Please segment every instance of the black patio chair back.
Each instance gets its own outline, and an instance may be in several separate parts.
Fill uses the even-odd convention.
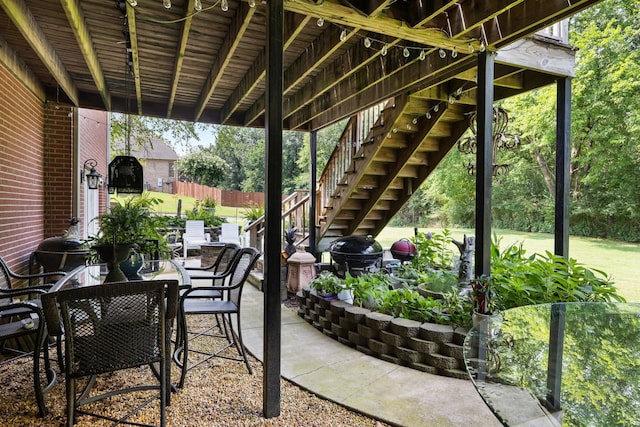
[[[20,357],[32,357],[32,372],[35,397],[39,415],[44,416],[48,413],[43,396],[54,384],[56,380],[56,374],[51,366],[49,356],[48,336],[41,304],[40,296],[46,293],[50,286],[43,283],[65,275],[65,272],[58,272],[24,275],[13,272],[4,259],[0,256],[0,348],[2,352],[3,359],[0,365],[11,363]],[[35,278],[42,285],[30,287],[26,286]],[[44,372],[41,372],[41,363],[44,363]]]
[[[178,284],[177,280],[155,280],[112,283],[64,290],[42,296],[43,304],[50,333],[65,334],[65,369],[67,404],[67,426],[75,424],[77,413],[86,413],[79,407],[115,395],[143,390],[158,389],[160,398],[160,425],[165,426],[165,407],[168,400],[170,327],[177,310]],[[96,396],[88,397],[97,375],[146,365],[150,365],[158,384],[128,384],[126,388],[108,391]],[[124,416],[125,421],[108,415],[92,413],[92,415],[127,424],[126,418],[150,401],[146,401]],[[90,377],[86,386],[77,396],[76,380],[82,377]]]
[[[241,294],[245,283],[252,269],[260,254],[256,248],[241,248],[236,254],[224,279],[224,285],[210,286],[206,288],[223,293],[221,299],[213,299],[209,296],[202,296],[202,287],[192,287],[184,292],[180,298],[179,318],[176,348],[173,359],[182,367],[179,387],[183,387],[187,371],[214,357],[220,357],[244,362],[249,372],[252,373],[242,338],[240,315]],[[223,347],[213,351],[189,349],[189,334],[199,338],[216,336],[209,333],[213,326],[206,327],[202,330],[196,331],[188,331],[186,318],[190,315],[204,315],[222,315],[223,332],[227,342]],[[190,351],[207,356],[190,366],[188,364],[188,356]],[[235,347],[240,357],[233,357],[223,354],[223,351],[232,346]],[[233,326],[231,316],[234,316],[237,330]]]

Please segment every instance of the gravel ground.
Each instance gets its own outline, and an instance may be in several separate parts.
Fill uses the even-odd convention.
[[[254,358],[249,357],[254,373],[249,375],[243,363],[216,358],[188,372],[184,388],[171,395],[171,404],[167,409],[167,426],[311,426],[322,427],[337,426],[351,427],[366,426],[370,427],[387,425],[320,398],[284,380],[281,381],[281,414],[278,418],[265,419],[262,415],[262,364]],[[65,408],[66,404],[64,380],[60,374],[56,385],[45,397],[49,413],[45,418],[38,417],[31,381],[31,359],[23,358],[0,367],[0,426],[60,426],[66,423]],[[150,379],[149,369],[145,367],[104,376],[98,384],[105,386],[144,381]],[[144,392],[111,398],[104,404],[95,404],[91,407],[97,411],[101,409],[110,414],[132,405]],[[158,403],[155,401],[134,415],[131,420],[159,424]],[[90,416],[80,415],[76,426],[106,426],[112,423]],[[204,345],[215,348],[223,343],[222,339],[212,339]],[[176,383],[179,376],[177,367],[173,365],[172,379]],[[201,322],[205,316],[195,316]]]

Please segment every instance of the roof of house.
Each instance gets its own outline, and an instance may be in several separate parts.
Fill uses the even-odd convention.
[[[145,144],[141,147],[132,147],[131,152],[132,156],[142,159],[161,160],[174,161],[179,159],[179,157],[173,148],[172,148],[166,143],[160,139],[156,138],[151,138],[151,144]],[[120,143],[116,143],[116,146],[124,148],[124,142]]]

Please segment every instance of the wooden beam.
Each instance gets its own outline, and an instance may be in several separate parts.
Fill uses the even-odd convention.
[[[214,64],[210,72],[202,92],[197,106],[194,121],[198,121],[203,113],[209,100],[214,92],[243,37],[255,12],[256,8],[248,6],[247,2],[241,2],[240,6],[232,20],[229,30],[219,52],[217,60]]]
[[[498,49],[543,29],[594,4],[600,0],[572,0],[567,8],[567,0],[527,0],[517,4],[506,13],[497,16],[489,23],[492,25],[484,25],[487,46],[493,49]]]
[[[455,48],[460,51],[467,48],[470,42],[475,49],[479,48],[478,40],[454,39],[449,37],[439,28],[412,28],[403,21],[389,17],[383,14],[373,17],[366,16],[351,8],[343,5],[334,0],[325,0],[319,4],[314,4],[304,0],[288,0],[285,5],[286,10],[302,14],[325,18],[326,20],[343,26],[354,27],[360,27],[368,31],[425,45],[444,48],[451,50]]]
[[[176,52],[174,64],[173,80],[172,82],[170,94],[168,100],[166,117],[171,118],[172,111],[178,86],[187,44],[193,16],[195,9],[195,0],[189,0],[185,11],[185,15],[182,24],[182,30],[180,34],[180,38]]]
[[[361,44],[351,48],[329,66],[320,71],[316,77],[300,90],[293,95],[285,99],[284,111],[285,117],[289,116],[302,108],[307,104],[313,100],[320,97],[337,85],[350,78],[353,74],[379,59],[381,55],[380,51],[367,49]],[[248,111],[245,116],[245,124],[251,124],[264,112],[264,97],[260,97]],[[400,40],[391,40],[386,44],[390,48],[396,45]]]
[[[294,129],[311,120],[311,128],[321,127],[334,122],[340,118],[361,110],[365,107],[384,100],[388,96],[393,96],[404,92],[418,90],[438,83],[453,77],[464,70],[474,66],[474,57],[459,56],[454,60],[448,58],[442,59],[436,53],[428,56],[425,60],[410,63],[408,67],[400,72],[391,73],[367,88],[359,91],[355,88],[346,86],[331,91],[330,96],[319,99],[289,119],[289,128]]]
[[[132,72],[134,81],[137,112],[138,115],[142,115],[142,104],[141,83],[137,30],[135,15],[135,8],[126,0],[127,21],[132,54],[131,59],[132,61],[131,70],[126,70]],[[131,114],[131,111],[127,111],[127,114]],[[129,93],[126,94],[127,98],[129,97]],[[127,110],[129,109],[129,105],[127,105]],[[127,93],[129,89],[127,86]]]
[[[57,55],[54,48],[48,41],[44,33],[38,24],[35,18],[30,11],[25,1],[21,0],[3,0],[0,5],[45,66],[60,87],[75,106],[79,105],[78,91],[71,77],[60,59]]]
[[[524,0],[495,0],[479,3],[473,0],[466,0],[457,3],[447,11],[450,35],[454,38],[464,36],[468,36],[471,31],[477,29],[484,23],[508,11]]]
[[[242,103],[264,79],[266,74],[265,57],[265,50],[262,50],[254,61],[251,67],[225,103],[221,111],[222,124],[225,124]],[[291,44],[305,27],[311,18],[308,16],[304,16],[288,12],[285,16],[285,36],[284,47],[285,51],[289,48]],[[264,108],[260,113],[256,112],[251,121],[252,122],[260,115],[264,113]],[[262,98],[262,104],[264,107],[264,95]]]
[[[313,72],[342,46],[346,42],[357,33],[358,29],[345,30],[344,39],[342,35],[343,28],[332,26],[322,33],[294,62],[285,72],[284,81],[284,86],[285,94],[307,77]]]
[[[46,95],[44,87],[33,72],[22,60],[1,36],[0,38],[0,63],[42,102],[46,102]]]
[[[83,14],[76,0],[61,0],[61,3],[83,56],[91,74],[97,89],[103,101],[105,110],[111,110],[111,100],[102,69],[96,52]]]
[[[496,63],[534,70],[557,75],[571,77],[575,76],[575,51],[571,48],[567,46],[561,46],[543,42],[532,38],[515,42],[513,46],[508,46],[503,49],[497,51],[497,55],[495,59]]]

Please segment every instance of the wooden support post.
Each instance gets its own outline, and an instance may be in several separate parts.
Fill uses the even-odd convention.
[[[567,77],[557,80],[556,152],[555,221],[554,231],[555,233],[554,248],[554,253],[565,258],[569,257],[569,204],[570,182],[570,137],[571,115],[571,79]]]
[[[281,314],[280,269],[282,245],[281,206],[282,182],[283,72],[284,0],[269,0],[267,7],[267,35],[266,108],[265,112],[266,128],[266,150],[265,162],[266,180],[265,184],[266,194],[264,254],[265,263],[264,304],[264,349],[263,404],[263,414],[266,419],[280,416],[280,405],[281,393],[280,386],[281,364]]]
[[[478,54],[477,113],[477,143],[476,166],[476,237],[475,270],[476,276],[490,275],[491,225],[491,192],[493,165],[492,151],[493,135],[492,127],[494,94],[493,89],[495,53],[486,51]]]
[[[317,257],[316,250],[317,252],[316,231],[317,218],[316,211],[317,207],[316,192],[317,154],[317,132],[313,130],[310,134],[310,179],[309,194],[310,198],[309,227],[309,250],[313,255]]]

